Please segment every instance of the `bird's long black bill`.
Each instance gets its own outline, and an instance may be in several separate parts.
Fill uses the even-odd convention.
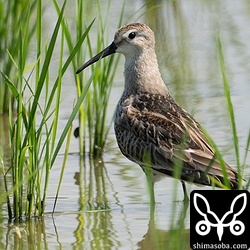
[[[109,46],[99,53],[92,58],[88,61],[81,67],[76,71],[76,74],[80,73],[83,70],[100,59],[101,58],[103,58],[116,52],[117,47],[113,41]]]

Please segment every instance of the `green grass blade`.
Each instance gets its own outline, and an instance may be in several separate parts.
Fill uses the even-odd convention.
[[[245,153],[243,163],[243,167],[247,166],[246,165],[246,163],[249,151],[250,151],[250,131],[249,131],[247,140],[247,144],[245,149]]]
[[[228,176],[226,168],[226,164],[225,163],[222,155],[219,149],[213,140],[203,128],[202,129],[202,130],[205,135],[205,136],[214,150],[215,152],[216,157],[218,160],[220,164],[223,176],[224,184],[224,185],[218,182],[217,183],[215,179],[211,178],[212,182],[216,182],[216,185],[220,186],[225,189],[230,189],[230,185],[228,180]]]
[[[63,66],[62,69],[61,73],[62,75],[63,76],[71,62],[81,46],[83,42],[87,36],[94,22],[94,19],[87,28],[75,46],[72,50],[69,56]],[[54,98],[54,94],[57,88],[58,84],[58,78],[57,78],[53,87],[51,91],[51,93],[45,110],[44,115],[46,115],[49,111]],[[75,72],[75,69],[74,70]]]
[[[60,137],[56,148],[53,154],[51,162],[51,164],[52,166],[54,162],[62,145],[70,127],[73,121],[76,116],[81,105],[86,95],[91,83],[94,76],[94,74],[92,74],[92,75],[89,79],[84,87],[84,88],[80,96],[79,97],[77,102],[72,112],[64,129]]]
[[[4,79],[5,79],[6,83],[11,91],[13,95],[15,98],[16,99],[17,99],[19,94],[18,91],[16,87],[11,81],[8,77],[9,76],[5,75],[1,70],[0,72],[1,74]]]
[[[229,115],[233,137],[234,147],[236,159],[237,169],[239,176],[242,176],[242,171],[240,161],[239,144],[236,126],[235,119],[234,110],[231,98],[229,83],[226,75],[226,71],[224,57],[220,38],[219,36],[217,39],[217,47],[219,60],[222,76],[223,82],[224,92],[226,99]],[[239,187],[242,187],[242,178],[240,178],[239,181]]]
[[[41,72],[40,77],[38,81],[36,92],[34,98],[34,102],[33,102],[30,114],[30,120],[29,118],[30,123],[32,122],[36,112],[37,107],[45,79],[46,79],[47,72],[50,64],[51,59],[54,49],[55,45],[58,35],[59,30],[65,7],[66,3],[66,0],[65,0],[62,7],[61,11],[55,26],[50,42],[48,48],[45,58],[45,59]]]
[[[61,184],[63,179],[64,171],[66,166],[67,158],[69,150],[70,143],[72,134],[72,123],[69,129],[67,139],[65,151],[63,160],[62,167],[60,174],[59,182],[58,185],[55,199],[53,207],[52,214],[54,213],[56,205],[60,190]]]

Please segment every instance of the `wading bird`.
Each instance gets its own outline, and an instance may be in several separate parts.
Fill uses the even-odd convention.
[[[149,180],[153,183],[165,176],[170,176],[178,178],[181,180],[185,198],[188,198],[184,181],[192,182],[197,184],[221,186],[226,185],[232,189],[238,188],[237,172],[225,163],[220,161],[216,158],[215,151],[206,138],[200,126],[189,113],[176,104],[163,81],[160,74],[155,50],[155,40],[153,31],[147,25],[140,23],[132,23],[123,26],[115,33],[114,40],[110,45],[87,62],[82,67],[77,70],[77,74],[87,67],[100,59],[115,53],[122,53],[125,57],[125,67],[124,71],[125,83],[124,90],[116,109],[115,114],[114,126],[117,142],[122,154],[132,161],[140,165],[146,174]],[[152,191],[150,200],[154,202],[154,191]]]

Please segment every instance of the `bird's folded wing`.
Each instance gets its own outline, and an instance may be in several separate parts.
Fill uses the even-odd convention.
[[[167,113],[164,115],[154,112],[142,111],[131,106],[127,110],[126,118],[130,128],[130,132],[134,134],[135,137],[139,137],[147,143],[149,144],[151,161],[154,162],[155,167],[161,172],[165,171],[169,172],[169,160],[173,163],[179,160],[183,162],[182,170],[182,174],[191,177],[192,175],[208,174],[217,178],[222,179],[224,176],[221,165],[216,158],[213,150],[206,139],[198,123],[183,110],[184,117],[180,113],[178,117],[171,113]],[[228,180],[235,180],[236,174],[233,169],[224,163]]]

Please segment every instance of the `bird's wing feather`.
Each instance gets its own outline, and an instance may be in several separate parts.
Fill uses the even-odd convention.
[[[166,113],[165,115],[155,112],[144,110],[140,110],[130,105],[126,110],[126,122],[126,130],[129,126],[129,137],[140,138],[140,143],[145,143],[150,151],[151,162],[153,162],[154,168],[160,172],[169,174],[171,171],[169,161],[173,163],[178,159],[183,162],[182,175],[182,179],[194,179],[194,182],[199,182],[200,175],[203,173],[213,176],[219,180],[223,179],[223,174],[220,164],[216,158],[212,147],[210,146],[200,128],[199,124],[187,113],[183,110],[181,115],[177,117],[172,113]],[[225,163],[226,168],[229,181],[236,181],[236,174],[234,170]],[[131,159],[135,161],[138,159]],[[205,180],[208,182],[211,180]],[[211,183],[205,183],[209,185]],[[140,162],[137,163],[141,165]]]

